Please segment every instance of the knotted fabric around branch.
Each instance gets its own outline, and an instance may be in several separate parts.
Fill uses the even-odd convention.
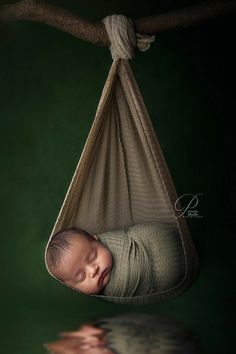
[[[144,34],[136,33],[135,32],[134,24],[132,20],[123,15],[114,14],[110,16],[105,17],[102,21],[105,25],[111,44],[110,49],[113,61],[120,59],[132,59],[134,56],[136,46],[142,51],[146,51],[150,47],[150,43],[155,40],[155,36],[149,36]]]

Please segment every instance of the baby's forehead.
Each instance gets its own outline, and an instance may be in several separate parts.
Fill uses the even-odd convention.
[[[84,248],[88,249],[92,249],[98,242],[96,239],[87,237],[85,235],[81,234],[78,233],[78,234],[71,235],[71,237],[69,241],[72,247],[71,246],[72,250],[74,247],[72,246],[76,246],[78,247],[82,246]]]

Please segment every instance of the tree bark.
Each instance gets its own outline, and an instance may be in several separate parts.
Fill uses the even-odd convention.
[[[103,22],[91,22],[81,18],[77,15],[69,11],[46,3],[46,2],[35,0],[23,0],[16,3],[0,7],[0,24],[23,20],[37,22],[49,25],[53,27],[68,33],[78,38],[100,46],[109,46],[110,42]],[[138,19],[134,19],[134,24],[136,32],[146,34],[154,34],[178,28],[184,28],[221,15],[235,11],[236,7],[236,0],[219,0],[217,1],[206,1],[196,5],[183,8],[182,9]]]

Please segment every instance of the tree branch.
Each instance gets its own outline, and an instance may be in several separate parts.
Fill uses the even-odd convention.
[[[0,7],[0,24],[23,20],[43,23],[73,35],[77,38],[102,46],[109,46],[110,42],[103,22],[91,22],[81,18],[75,14],[71,12],[49,4],[45,2],[36,0],[23,0],[16,3]],[[208,1],[192,6],[186,7],[182,9],[134,20],[136,32],[147,34],[154,34],[173,29],[186,27],[197,24],[208,19],[213,18],[236,10],[236,0],[218,0],[216,1]]]

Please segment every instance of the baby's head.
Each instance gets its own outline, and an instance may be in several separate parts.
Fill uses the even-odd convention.
[[[51,239],[46,250],[46,260],[47,266],[52,275],[70,287],[83,293],[88,294],[96,294],[100,293],[110,280],[110,274],[112,266],[112,256],[110,250],[103,245],[98,239],[96,235],[92,235],[84,230],[77,228],[70,228],[57,232]]]

